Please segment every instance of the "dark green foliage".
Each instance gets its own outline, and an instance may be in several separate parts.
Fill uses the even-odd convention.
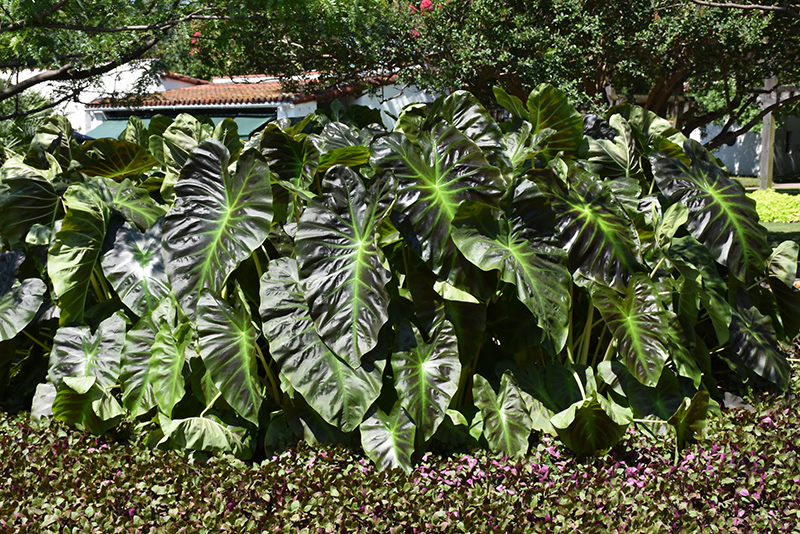
[[[584,136],[581,117],[558,89],[540,85],[526,102],[496,91],[511,120],[498,124],[470,93],[457,91],[430,104],[407,106],[392,133],[371,121],[378,115],[332,106],[330,116],[310,117],[295,126],[275,121],[242,146],[230,121],[214,128],[208,119],[187,116],[154,120],[149,131],[133,120],[120,140],[79,145],[65,121],[54,117],[36,135],[27,156],[13,156],[0,169],[0,344],[0,391],[18,404],[31,402],[35,410],[99,435],[126,417],[150,429],[148,443],[256,458],[292,441],[358,443],[378,467],[410,470],[427,450],[480,444],[509,455],[524,456],[532,442],[556,433],[575,454],[592,455],[615,446],[634,424],[674,432],[678,449],[688,446],[728,392],[763,386],[786,388],[790,369],[781,347],[797,330],[798,293],[790,283],[799,248],[783,244],[771,254],[751,202],[712,157],[653,114],[626,105],[610,116],[603,139]]]

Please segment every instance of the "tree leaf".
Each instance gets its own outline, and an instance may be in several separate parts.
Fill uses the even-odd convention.
[[[416,427],[407,413],[398,401],[388,415],[378,408],[360,424],[360,430],[362,447],[369,458],[375,463],[379,470],[402,468],[407,474],[412,471],[411,456],[414,451],[414,443]]]
[[[347,167],[337,166],[328,172],[323,183],[324,202],[311,202],[301,216],[295,241],[296,253],[311,315],[324,342],[354,368],[359,367],[362,356],[375,347],[380,329],[388,319],[389,296],[384,287],[390,279],[390,272],[382,265],[378,245],[378,227],[394,202],[394,182],[389,175],[375,180],[368,189],[357,174]]]
[[[176,203],[164,219],[162,243],[166,271],[175,294],[186,314],[193,318],[199,291],[207,287],[219,293],[227,276],[263,242],[268,234],[272,216],[272,200],[268,168],[256,151],[250,150],[243,152],[234,170],[229,174],[227,167],[229,155],[227,149],[216,140],[210,139],[203,142],[194,150],[182,172],[181,179],[175,186]]]
[[[414,422],[423,441],[428,441],[444,419],[445,413],[458,387],[462,365],[459,360],[458,343],[454,327],[445,317],[443,307],[437,315],[428,333],[429,339],[427,343],[419,331],[409,323],[402,323],[398,326],[395,347],[391,359],[395,385],[400,402]]]
[[[97,385],[102,388],[110,388],[116,384],[120,371],[120,360],[125,338],[125,322],[122,312],[118,312],[101,323],[93,334],[89,327],[60,327],[54,337],[52,350],[50,354],[50,366],[48,377],[58,388],[65,377],[81,378],[88,377],[95,378]]]
[[[393,219],[409,245],[439,274],[444,270],[455,248],[450,239],[451,223],[461,203],[466,202],[497,206],[506,186],[499,170],[488,163],[480,148],[453,127],[438,124],[430,131],[421,131],[415,144],[398,132],[377,139],[372,146],[372,163],[379,171],[392,172],[398,180],[397,198]]]
[[[162,224],[159,222],[143,233],[126,223],[117,229],[113,239],[113,247],[106,252],[101,263],[104,275],[125,305],[140,317],[155,306],[162,299],[171,293],[162,258],[161,243]]]
[[[666,362],[669,358],[669,327],[667,311],[658,295],[658,288],[644,273],[638,273],[631,278],[625,295],[621,297],[613,290],[598,285],[592,293],[594,302],[617,343],[617,349],[619,356],[634,377],[646,386],[655,387]]]
[[[788,386],[791,373],[791,368],[785,356],[778,351],[775,331],[773,327],[771,318],[762,314],[756,307],[735,309],[732,318],[730,329],[730,343],[733,350],[742,360],[747,367],[758,375],[774,383],[783,390]]]
[[[294,389],[329,423],[347,433],[358,427],[367,411],[380,394],[384,361],[366,357],[359,368],[353,369],[326,346],[316,331],[303,295],[296,260],[289,258],[280,258],[270,262],[268,270],[261,279],[261,304],[259,309],[263,322],[263,330],[270,346],[270,354],[278,364],[282,374],[288,379]]]
[[[522,456],[526,454],[529,446],[528,439],[532,429],[532,422],[529,410],[524,400],[513,374],[506,370],[501,379],[500,391],[496,394],[487,380],[478,374],[474,375],[473,394],[475,404],[481,411],[484,427],[483,433],[486,438],[490,448],[494,454],[498,452],[512,456]]]
[[[237,297],[233,306],[225,302],[212,290],[206,288],[201,291],[197,309],[197,327],[199,351],[210,377],[229,405],[244,418],[257,425],[262,396],[256,364],[255,349],[257,333],[251,319],[249,308],[240,289],[236,293]]]
[[[63,197],[68,209],[62,225],[48,254],[47,268],[56,294],[61,312],[59,321],[61,325],[82,321],[87,293],[92,273],[99,258],[110,216],[110,210],[101,198],[97,189],[88,183],[76,183],[69,187]]]
[[[131,142],[109,138],[102,138],[82,143],[74,155],[75,157],[71,169],[85,174],[89,176],[98,176],[120,181],[126,177],[140,174],[157,165],[158,161],[144,148],[138,144]]]
[[[566,265],[566,257],[562,249],[551,245],[541,239],[533,239],[531,234],[536,234],[536,219],[549,210],[546,200],[533,183],[527,180],[519,183],[504,216],[498,221],[492,216],[486,216],[477,221],[476,229],[470,224],[454,229],[452,235],[455,244],[468,260],[485,271],[498,270],[502,280],[515,286],[517,296],[536,318],[538,326],[545,332],[545,347],[554,355],[563,348],[567,338],[571,297],[571,277]]]
[[[669,198],[669,204],[684,203],[689,209],[689,219],[686,226],[690,233],[708,249],[715,260],[726,266],[734,276],[747,283],[763,272],[769,251],[766,239],[766,230],[759,224],[754,201],[746,196],[743,188],[739,182],[731,180],[699,143],[689,140],[684,144],[684,150],[691,161],[691,167],[679,159],[670,158],[661,153],[654,153],[650,159],[659,189]]]
[[[46,284],[38,278],[29,278],[21,281],[16,278],[18,270],[24,259],[24,253],[17,251],[0,251],[0,342],[8,340],[13,338],[32,321],[44,300],[44,296],[47,290]]]

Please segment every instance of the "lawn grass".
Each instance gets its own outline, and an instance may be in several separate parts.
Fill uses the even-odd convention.
[[[731,409],[710,418],[704,437],[675,457],[672,435],[653,437],[641,429],[630,429],[620,444],[608,453],[591,458],[576,458],[555,439],[546,435],[534,443],[525,458],[501,458],[482,451],[461,451],[443,455],[426,454],[408,476],[401,471],[379,472],[360,454],[340,447],[311,447],[301,444],[259,464],[249,464],[227,457],[213,457],[207,462],[198,461],[185,452],[152,450],[140,440],[125,441],[121,435],[96,438],[73,431],[57,421],[38,426],[25,415],[13,416],[0,412],[0,532],[155,532],[568,532],[796,532],[800,521],[800,428],[797,423],[800,386],[795,362],[790,393],[761,395],[749,401],[755,407]]]

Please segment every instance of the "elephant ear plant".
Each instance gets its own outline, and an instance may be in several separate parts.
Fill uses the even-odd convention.
[[[0,170],[0,386],[3,403],[29,404],[36,416],[52,416],[99,434],[125,418],[137,421],[152,444],[251,457],[295,438],[359,446],[379,467],[410,469],[416,458],[433,447],[482,446],[506,455],[523,455],[541,432],[553,433],[579,455],[610,449],[633,424],[657,435],[670,429],[680,448],[699,430],[725,393],[751,387],[786,387],[790,370],[780,346],[797,335],[800,293],[793,285],[798,247],[788,242],[770,251],[752,202],[709,153],[646,110],[624,105],[585,121],[558,89],[542,84],[524,102],[497,89],[494,94],[509,120],[499,123],[467,92],[456,92],[429,105],[407,106],[391,132],[378,125],[379,114],[341,106],[294,124],[276,121],[243,144],[230,120],[215,127],[206,118],[154,117],[147,128],[134,117],[120,138],[77,143],[65,121],[55,117],[45,124],[25,156],[12,156]]]

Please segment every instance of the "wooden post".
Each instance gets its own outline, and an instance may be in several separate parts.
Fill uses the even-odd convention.
[[[760,184],[759,182],[760,189],[767,189],[773,187],[774,150],[775,128],[775,120],[771,111],[763,119],[761,138],[760,170],[759,172]],[[765,80],[765,90],[770,91],[776,87],[778,79],[774,76]],[[772,104],[776,98],[769,93],[764,95],[764,106],[766,107]]]

